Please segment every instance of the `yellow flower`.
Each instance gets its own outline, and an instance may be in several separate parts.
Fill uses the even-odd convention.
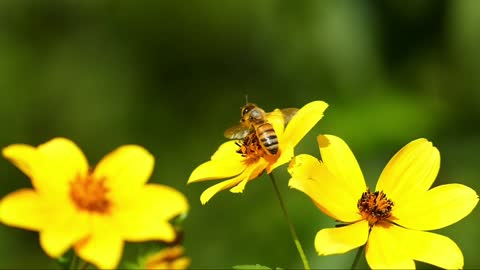
[[[316,234],[315,247],[319,255],[341,254],[366,244],[366,260],[372,269],[415,269],[414,260],[425,262],[443,268],[458,269],[463,267],[463,255],[458,246],[450,239],[444,236],[426,231],[439,229],[459,221],[471,212],[479,201],[475,191],[468,187],[460,184],[448,184],[429,189],[436,178],[440,165],[440,153],[427,139],[418,139],[411,142],[404,147],[392,158],[383,171],[373,192],[367,189],[362,173],[354,156],[345,142],[337,137],[329,135],[320,135],[318,141],[323,162],[309,155],[298,155],[290,162],[289,171],[292,176],[288,185],[307,194],[324,213],[345,225],[337,228],[322,229]]]
[[[265,170],[269,173],[277,167],[290,161],[294,154],[294,148],[298,143],[306,134],[323,116],[323,112],[328,106],[324,101],[314,101],[304,106],[298,111],[285,128],[284,125],[284,118],[280,110],[277,109],[267,116],[267,120],[273,127],[278,138],[279,150],[275,156],[265,155],[258,145],[246,143],[240,144],[238,140],[233,140],[223,143],[211,158],[211,160],[204,163],[197,167],[191,174],[188,183],[210,180],[214,180],[231,178],[214,185],[203,192],[200,198],[202,204],[207,203],[216,193],[229,188],[231,192],[236,193],[243,192],[245,185],[251,180],[255,179]],[[246,151],[242,151],[246,147],[250,147]],[[255,138],[246,138],[254,141],[256,139]]]
[[[151,255],[147,257],[143,264],[143,269],[151,270],[158,269],[187,269],[190,264],[190,260],[188,257],[184,257],[184,249],[180,246],[176,246],[163,249],[158,252]]]
[[[179,192],[166,186],[146,183],[151,175],[154,165],[154,157],[140,146],[128,145],[120,147],[103,158],[94,170],[90,170],[86,158],[79,148],[70,140],[62,138],[55,138],[37,147],[21,144],[10,145],[3,150],[3,155],[31,179],[33,189],[21,189],[5,196],[1,202],[1,221],[8,225],[39,232],[41,248],[51,257],[58,257],[73,246],[78,256],[100,268],[112,269],[116,267],[122,255],[124,241],[138,241],[155,240],[172,241],[175,237],[175,231],[168,221],[172,218],[188,210],[187,199]]]

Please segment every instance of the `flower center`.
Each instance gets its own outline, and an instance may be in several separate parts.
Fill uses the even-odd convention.
[[[264,151],[261,145],[255,132],[250,132],[244,139],[242,142],[236,142],[236,144],[240,147],[237,151],[241,156],[247,158],[248,161],[253,161],[253,162],[264,156]]]
[[[91,176],[92,175],[88,175],[84,178],[77,176],[70,184],[70,196],[73,201],[78,208],[90,212],[94,212],[104,214],[108,212],[110,208],[111,204],[107,197],[108,189],[104,183],[106,179],[96,179]]]
[[[361,197],[358,201],[357,206],[363,218],[368,221],[370,226],[374,225],[381,221],[388,219],[391,215],[391,211],[394,204],[392,201],[387,198],[386,194],[381,191],[371,192],[368,188],[367,191],[363,192]]]

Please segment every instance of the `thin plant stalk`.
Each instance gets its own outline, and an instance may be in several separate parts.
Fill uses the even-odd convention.
[[[292,237],[303,264],[304,265],[304,269],[309,270],[310,270],[310,267],[307,259],[304,252],[301,244],[299,240],[298,239],[294,226],[289,217],[288,213],[277,185],[273,173],[270,173],[270,178],[281,207],[283,213],[289,228]]]

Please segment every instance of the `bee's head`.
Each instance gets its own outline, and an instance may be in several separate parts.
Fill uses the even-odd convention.
[[[262,109],[260,108],[255,104],[251,103],[247,103],[246,105],[242,107],[241,112],[241,123],[250,122],[254,121],[252,122],[263,120],[263,115],[264,113]]]

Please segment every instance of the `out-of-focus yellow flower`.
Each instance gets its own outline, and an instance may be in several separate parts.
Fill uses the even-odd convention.
[[[219,179],[230,178],[212,186],[202,193],[200,199],[202,204],[207,203],[216,193],[229,188],[232,193],[242,193],[246,184],[257,177],[265,170],[269,173],[277,167],[290,161],[294,154],[294,148],[298,143],[315,124],[323,117],[323,113],[329,105],[322,101],[315,101],[307,104],[299,110],[285,128],[284,125],[284,118],[281,111],[277,109],[267,116],[267,120],[273,127],[278,138],[279,149],[277,154],[273,156],[264,154],[260,146],[253,144],[249,144],[248,154],[242,154],[245,145],[240,145],[238,140],[227,141],[221,145],[211,158],[211,160],[204,163],[197,167],[191,174],[188,183]],[[250,141],[255,141],[254,138]]]
[[[121,146],[103,158],[94,170],[90,170],[85,156],[73,142],[64,138],[55,138],[37,147],[21,144],[10,145],[3,150],[3,155],[31,179],[33,189],[21,189],[5,196],[1,202],[1,221],[8,225],[40,232],[40,245],[50,257],[59,257],[73,245],[78,256],[100,268],[112,269],[117,266],[122,254],[124,241],[139,241],[154,240],[173,241],[176,235],[174,228],[169,223],[170,219],[188,210],[188,203],[183,194],[169,187],[156,184],[146,184],[153,170],[154,164],[154,157],[142,147],[134,145]]]
[[[436,178],[440,165],[440,153],[427,139],[418,139],[411,142],[401,149],[390,161],[382,172],[374,192],[367,189],[362,173],[354,156],[346,143],[338,137],[327,135],[320,135],[318,141],[323,162],[309,155],[300,155],[295,157],[289,165],[289,171],[292,176],[288,185],[307,194],[324,213],[345,225],[337,228],[323,229],[318,232],[315,239],[315,247],[319,255],[326,255],[343,253],[366,244],[366,260],[372,269],[415,269],[414,260],[421,261],[443,268],[458,269],[463,268],[463,255],[458,246],[450,239],[444,236],[426,231],[438,229],[452,224],[462,219],[472,211],[478,202],[478,196],[474,190],[461,184],[448,184],[429,189]]]
[[[187,269],[190,264],[190,258],[184,256],[184,249],[180,246],[176,246],[163,249],[158,252],[151,255],[146,258],[143,265],[143,269],[151,270],[158,269]]]

